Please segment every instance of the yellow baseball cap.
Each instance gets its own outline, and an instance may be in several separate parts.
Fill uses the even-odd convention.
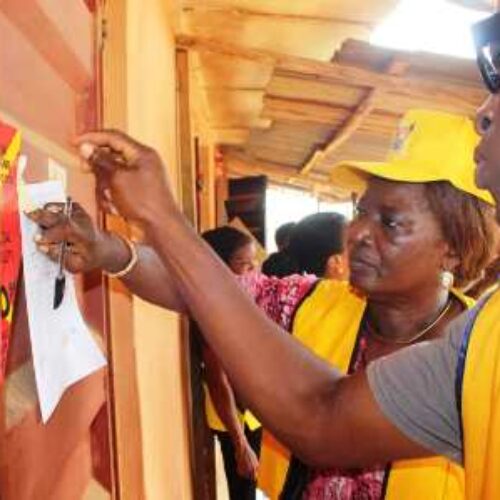
[[[472,120],[464,116],[425,110],[412,110],[407,112],[401,121],[394,139],[386,163],[348,161],[340,162],[331,170],[331,181],[334,185],[359,194],[365,190],[367,177],[374,176],[395,181],[420,183],[438,181],[448,181],[459,190],[469,193],[493,205],[493,199],[489,192],[478,188],[475,183],[475,164],[473,158],[474,150],[480,139],[474,128]]]

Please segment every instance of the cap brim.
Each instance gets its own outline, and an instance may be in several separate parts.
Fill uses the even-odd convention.
[[[489,192],[478,188],[474,185],[469,186],[470,182],[467,183],[467,188],[455,184],[452,179],[439,178],[423,169],[413,167],[408,164],[399,165],[398,162],[387,163],[379,162],[339,162],[332,170],[330,176],[331,183],[335,186],[345,190],[348,194],[354,192],[360,195],[366,190],[367,183],[367,179],[371,176],[399,182],[418,183],[442,181],[448,181],[458,189],[473,195],[482,200],[493,205],[495,204],[494,200]]]

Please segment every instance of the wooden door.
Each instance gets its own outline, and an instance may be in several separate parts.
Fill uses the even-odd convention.
[[[77,133],[98,123],[98,52],[96,48],[96,24],[95,3],[89,0],[1,0],[0,5],[0,119],[20,129],[24,138],[22,152],[28,156],[28,168],[25,176],[28,181],[45,180],[48,176],[48,161],[50,157],[65,167],[68,192],[97,219],[99,215],[94,199],[93,179],[81,172],[79,163],[70,145],[70,138]],[[36,395],[23,290],[21,285],[18,295],[5,381],[0,402],[2,419],[0,484],[2,500],[42,500],[105,499],[111,497],[112,482],[105,370],[101,370],[74,385],[65,395],[48,423],[42,424]],[[97,275],[77,280],[79,300],[86,321],[105,350],[105,292],[101,277]]]

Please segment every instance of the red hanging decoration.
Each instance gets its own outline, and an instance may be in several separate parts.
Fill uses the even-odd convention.
[[[0,345],[0,383],[4,381],[9,342],[12,326],[15,298],[17,289],[21,259],[21,241],[17,187],[17,164],[21,143],[20,133],[11,127],[0,122],[0,217],[0,294],[1,316]]]

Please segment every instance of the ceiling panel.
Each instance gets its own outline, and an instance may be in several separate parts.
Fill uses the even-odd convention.
[[[410,108],[428,108],[472,115],[485,95],[478,77],[474,62],[432,54],[398,52],[372,46],[366,42],[372,30],[397,4],[396,0],[367,1],[363,0],[297,0],[286,2],[282,0],[198,1],[184,0],[182,34],[190,35],[199,41],[198,49],[197,80],[206,97],[210,125],[221,144],[237,144],[240,156],[270,168],[272,175],[288,176],[279,169],[299,174],[301,170],[311,171],[299,177],[306,183],[317,175],[327,176],[335,162],[346,160],[380,161],[384,159],[399,119]]]

